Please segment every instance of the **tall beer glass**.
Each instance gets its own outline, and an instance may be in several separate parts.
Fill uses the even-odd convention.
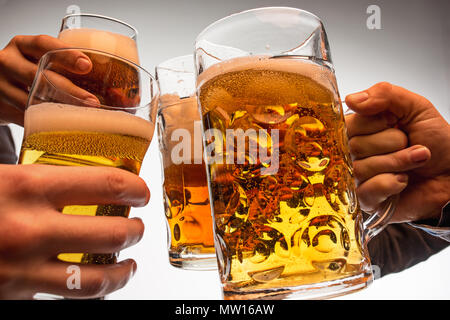
[[[203,123],[205,153],[215,232],[215,242],[225,299],[250,299],[336,296],[366,287],[373,279],[366,243],[368,239],[381,229],[392,213],[393,203],[389,202],[385,208],[364,222],[357,201],[342,109],[326,34],[322,22],[313,14],[295,8],[260,8],[232,15],[210,25],[198,36],[195,46],[197,73],[197,92]]]
[[[157,83],[148,72],[131,62],[116,56],[99,51],[87,49],[63,49],[48,52],[41,58],[36,76],[30,92],[24,123],[24,136],[19,163],[24,164],[39,164],[73,166],[103,166],[119,168],[138,175],[145,154],[153,136],[157,102],[159,94]],[[65,214],[96,216],[118,216],[129,217],[130,206],[108,204],[83,206],[65,206],[61,212]],[[118,253],[105,254],[101,253],[63,253],[58,256],[60,260],[76,263],[101,264],[111,264],[116,262]],[[66,69],[65,58],[76,50],[83,52],[92,62],[92,70],[86,74],[76,74]]]
[[[80,13],[82,14],[69,14],[62,19],[62,23],[58,37],[62,41],[75,47],[89,48],[98,50],[117,55],[133,62],[139,64],[137,44],[137,30],[132,26],[124,22],[117,19],[105,16],[94,14]]]
[[[217,262],[214,247],[211,212],[210,207],[205,164],[203,160],[201,124],[195,92],[195,70],[193,54],[171,59],[160,64],[156,68],[156,76],[161,90],[160,103],[157,116],[159,144],[163,169],[163,189],[164,205],[167,222],[169,258],[170,263],[174,266],[185,269],[204,270],[217,269]]]

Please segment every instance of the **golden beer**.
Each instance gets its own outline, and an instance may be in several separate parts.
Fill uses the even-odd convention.
[[[361,224],[347,145],[345,128],[334,76],[327,67],[299,58],[288,58],[246,57],[231,60],[213,65],[198,77],[199,94],[204,130],[215,129],[224,133],[224,139],[220,141],[216,137],[205,141],[205,145],[215,145],[214,158],[223,153],[223,163],[208,161],[208,176],[210,180],[218,258],[225,298],[252,298],[244,293],[264,292],[274,288],[284,288],[287,294],[290,288],[344,278],[364,272],[365,268],[364,249],[361,243]],[[253,129],[256,133],[266,132],[266,136],[258,135],[254,145],[267,151],[274,161],[274,170],[265,171],[268,162],[258,152],[256,159],[250,155],[253,136],[246,137],[244,163],[236,161],[241,155],[238,148],[226,148],[225,131]],[[276,133],[279,137],[278,142],[269,138]],[[234,159],[233,164],[226,160]]]
[[[19,162],[21,164],[41,164],[71,166],[103,166],[119,168],[138,174],[144,157],[151,140],[153,132],[151,123],[128,113],[120,111],[114,111],[97,108],[89,108],[53,103],[44,103],[31,106],[25,111],[25,132]],[[119,205],[91,205],[87,206],[67,206],[62,209],[62,213],[67,214],[95,216],[119,216],[128,217],[130,207]],[[105,254],[97,253],[73,253],[69,254],[61,254],[57,257],[64,261],[76,263],[111,264],[116,262],[117,253]]]
[[[210,206],[205,164],[203,160],[201,133],[199,125],[196,132],[195,126],[200,124],[200,118],[197,107],[196,97],[190,97],[182,99],[169,94],[161,97],[160,101],[161,105],[158,115],[158,126],[164,176],[163,189],[164,206],[167,220],[169,259],[171,264],[178,267],[194,269],[208,269],[216,265],[211,212]],[[177,130],[183,130],[185,134],[181,140],[175,135]]]

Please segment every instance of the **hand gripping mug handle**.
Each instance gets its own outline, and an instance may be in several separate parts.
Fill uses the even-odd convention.
[[[367,243],[374,237],[382,231],[388,224],[395,210],[398,201],[399,195],[393,195],[384,201],[377,210],[369,211],[363,211],[371,216],[363,222],[364,231],[363,236],[364,242]],[[348,109],[343,111],[345,115],[354,113],[351,109]],[[342,101],[342,104],[345,105],[345,102]]]

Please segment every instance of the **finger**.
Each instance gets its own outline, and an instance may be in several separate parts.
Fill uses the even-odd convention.
[[[32,270],[26,275],[27,279],[27,284],[37,292],[58,295],[68,298],[95,298],[102,297],[119,289],[125,286],[134,274],[136,270],[136,261],[129,259],[118,263],[110,265],[78,265],[56,261],[52,261],[44,264],[38,268]]]
[[[385,173],[373,177],[357,187],[356,192],[362,210],[367,211],[372,211],[377,209],[381,203],[382,203],[391,196],[399,193],[407,187],[408,183],[408,175],[403,173],[399,174]]]
[[[137,218],[113,217],[100,216],[96,217],[66,215],[55,212],[54,216],[48,218],[46,229],[42,236],[46,245],[42,245],[41,248],[45,248],[45,254],[53,256],[63,252],[104,253],[111,253],[118,252],[137,243],[141,240],[144,233],[144,225],[141,219]]]
[[[3,105],[0,107],[0,123],[6,123],[4,124],[13,123],[23,127],[24,123],[24,115],[22,111],[20,111],[14,106],[5,101],[5,102],[0,103]]]
[[[411,170],[422,166],[431,158],[431,154],[428,148],[418,145],[417,145],[392,153],[384,155],[374,156],[360,160],[357,160],[353,162],[354,175],[357,182],[359,184],[379,174],[384,173],[401,172]]]
[[[123,205],[139,207],[147,204],[150,197],[150,192],[144,181],[136,175],[130,172],[116,168],[104,167],[68,167],[45,165],[20,165],[23,170],[24,181],[21,181],[20,186],[15,191],[20,197],[23,192],[33,195],[37,194],[40,199],[46,199],[53,208],[61,208],[66,205],[88,205],[111,204]],[[36,190],[36,186],[39,186],[39,190]]]
[[[25,56],[34,58],[37,62],[46,52],[53,50],[67,48],[71,46],[58,39],[45,35],[40,35],[38,36],[15,36],[11,42],[17,46],[18,48]],[[67,70],[76,73],[88,73],[92,68],[92,64],[89,58],[85,54],[78,50],[68,50],[63,52],[54,54],[55,62],[57,62]]]
[[[345,100],[348,107],[360,114],[368,116],[372,116],[384,111],[390,111],[401,123],[407,127],[413,120],[417,120],[423,112],[425,110],[439,114],[433,107],[431,103],[423,97],[415,93],[409,91],[403,88],[386,82],[382,82],[377,84],[366,90],[355,94],[348,95]]]
[[[12,47],[7,54],[7,58],[0,61],[1,66],[3,74],[8,76],[9,78],[22,85],[28,87],[32,85],[37,69],[37,65],[34,63],[26,59],[16,47]]]
[[[347,129],[347,134],[349,138],[359,135],[366,135],[371,134],[387,129],[391,127],[395,124],[396,119],[392,117],[391,113],[382,113],[378,115],[372,116],[364,116],[356,113],[345,116],[345,121]]]
[[[56,88],[61,91],[81,100],[81,102],[87,102],[94,105],[101,104],[97,97],[93,94],[79,87],[67,78],[55,72],[46,69],[43,73],[47,79],[41,81],[47,81],[51,84],[50,86]],[[40,83],[43,87],[46,83]],[[40,87],[39,90],[43,90]]]
[[[28,97],[27,93],[21,89],[6,81],[0,79],[0,96],[10,104],[16,109],[22,113],[22,117],[26,106]]]
[[[0,110],[0,118],[2,120],[20,125],[23,125],[24,119],[24,111],[27,101],[27,95],[24,91],[5,81],[0,81],[0,101],[1,105]]]
[[[398,129],[390,128],[374,134],[358,136],[355,136],[349,140],[349,149],[353,159],[361,159],[372,156],[390,153],[406,148],[408,144],[408,139],[405,133]]]

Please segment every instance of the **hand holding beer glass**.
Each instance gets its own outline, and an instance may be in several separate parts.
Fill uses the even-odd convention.
[[[104,52],[88,49],[62,49],[49,52],[42,57],[30,94],[25,115],[25,129],[19,164],[41,164],[65,166],[101,166],[119,168],[138,175],[141,167],[142,161],[153,136],[156,103],[159,95],[158,86],[150,74],[140,67],[129,61]],[[60,209],[64,214],[94,216],[113,216],[128,217],[130,207],[113,203],[75,203]],[[88,252],[84,253],[62,253],[57,257],[65,262],[96,264],[111,264],[116,262],[118,253]],[[91,72],[84,74],[74,73],[66,69],[63,60],[74,51],[84,53],[92,63]],[[115,181],[103,181],[107,184]]]
[[[393,211],[393,203],[389,202],[384,211],[375,213],[364,223],[355,193],[355,188],[342,109],[326,34],[321,21],[315,16],[302,10],[290,8],[260,8],[232,15],[214,23],[204,30],[196,39],[197,92],[203,123],[205,153],[215,231],[215,244],[225,299],[250,299],[335,296],[364,288],[373,280],[366,242],[385,225]]]
[[[195,70],[193,54],[171,59],[160,64],[156,68],[156,76],[161,91],[160,104],[158,111],[158,133],[164,179],[163,190],[165,213],[167,221],[169,260],[172,265],[183,269],[204,270],[217,269],[217,263],[214,246],[211,215],[205,165],[203,158],[201,126],[195,91]]]

